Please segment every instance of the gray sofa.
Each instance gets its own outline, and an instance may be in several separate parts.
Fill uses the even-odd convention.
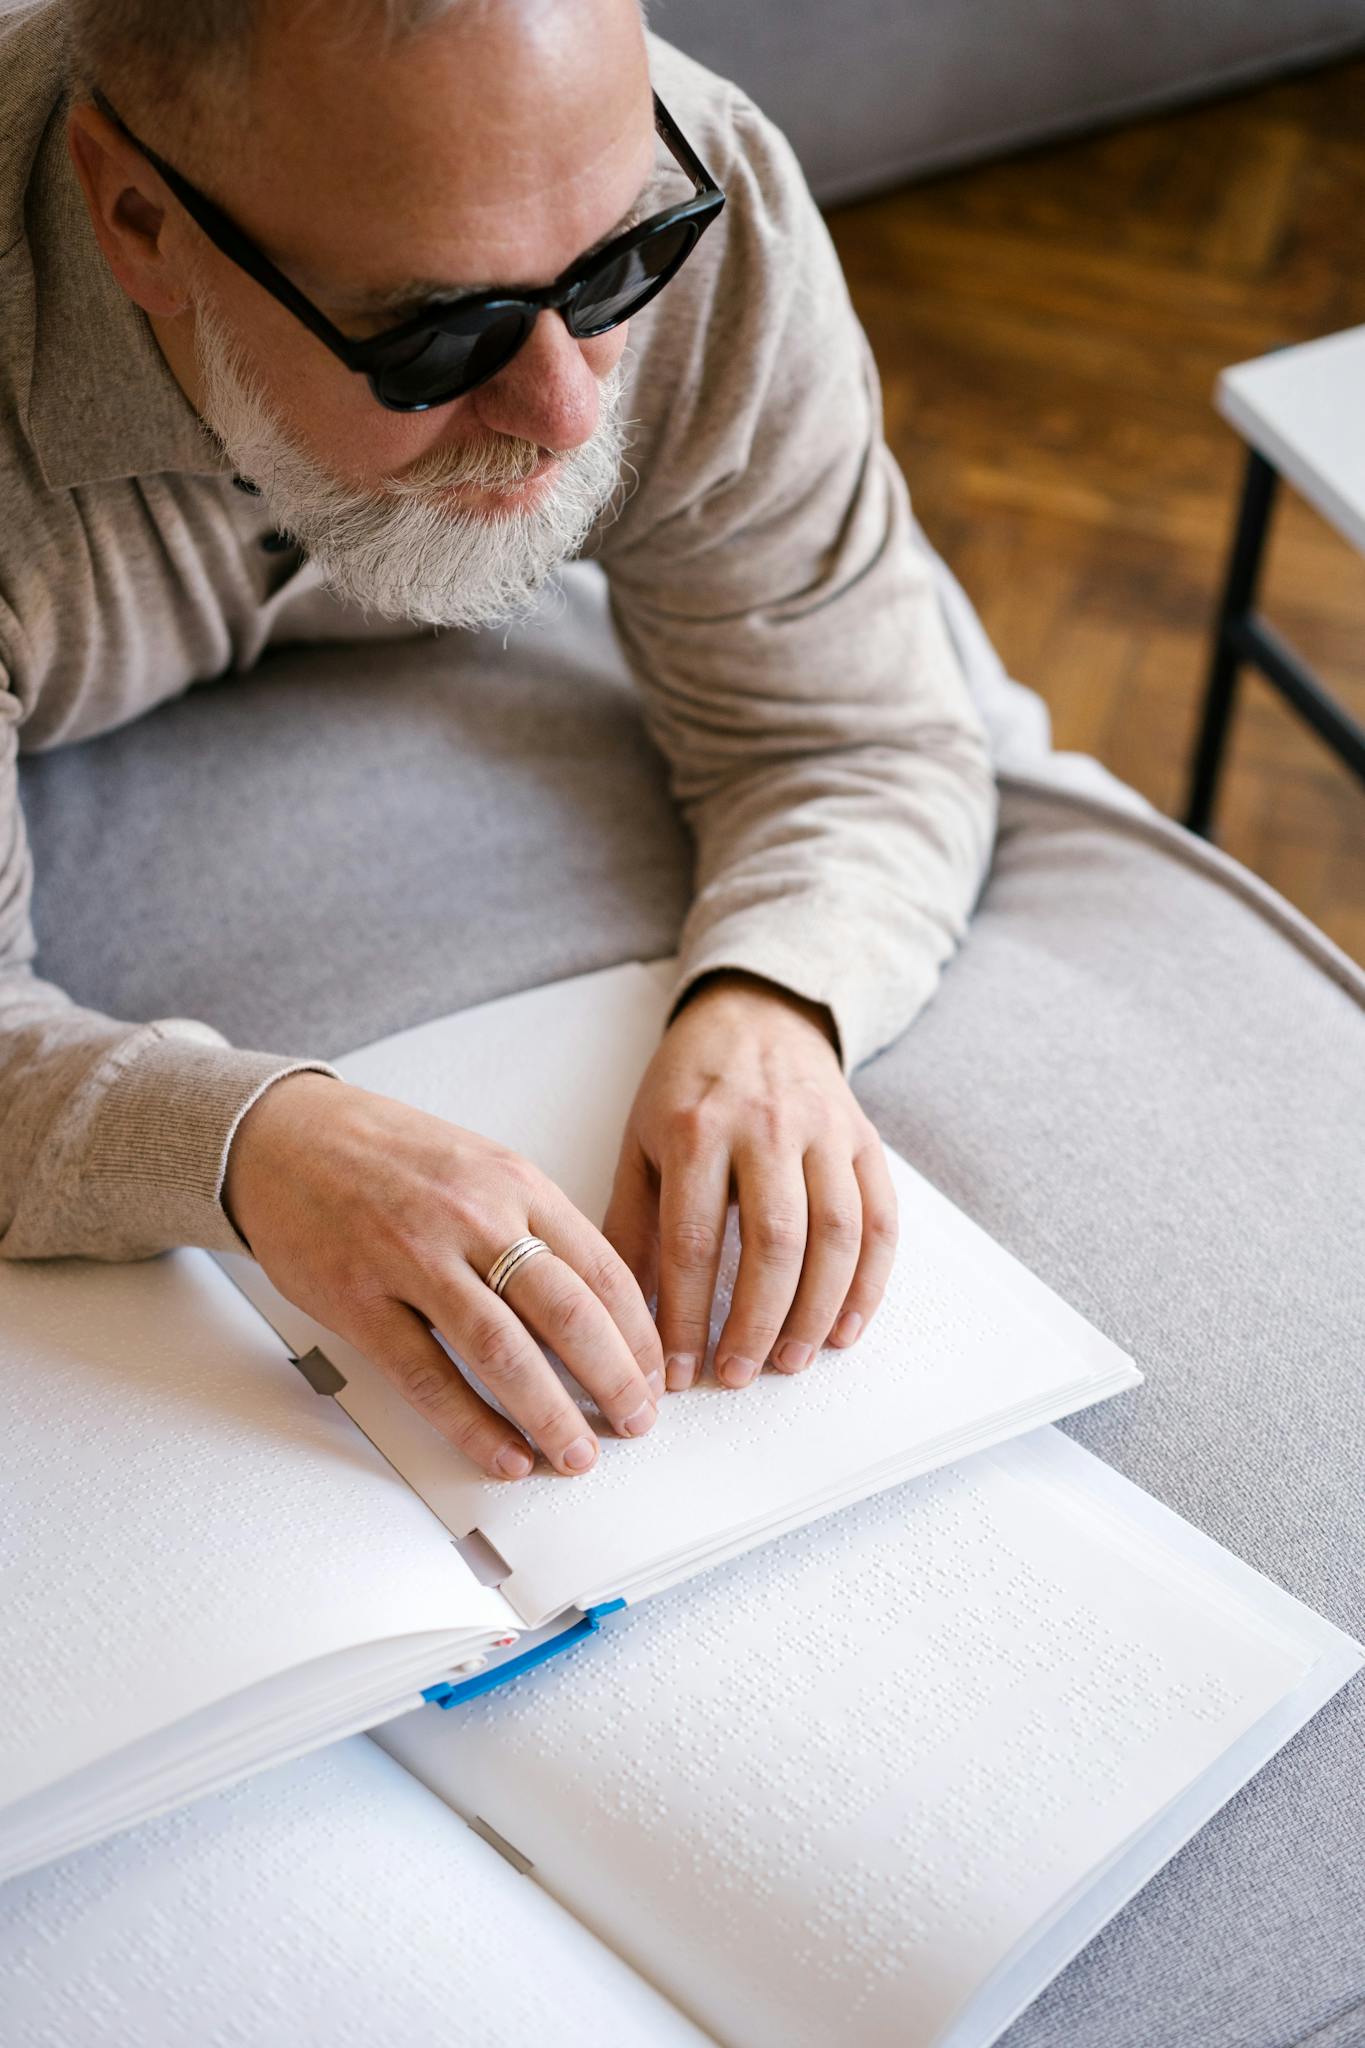
[[[1078,1417],[1067,1427],[1114,1465],[1350,1631],[1365,1617],[1365,1413],[1360,1374],[1364,1312],[1365,976],[1272,891],[1081,758],[1051,755],[1039,700],[1005,680],[961,594],[940,569],[944,607],[995,738],[1003,799],[999,845],[968,942],[913,1029],[855,1076],[859,1095],[888,1138],[1012,1250],[1138,1358],[1148,1377],[1138,1394]],[[272,653],[254,673],[202,686],[121,732],[24,762],[22,787],[36,854],[40,966],[83,1000],[126,1016],[195,1015],[248,1044],[329,1055],[455,1007],[559,976],[672,950],[688,892],[688,850],[609,628],[599,571],[584,563],[567,572],[568,604],[512,638],[462,634]],[[1365,2038],[1365,1684],[1349,1687],[1130,1905],[1008,2033],[1009,2048],[1357,2048]]]
[[[1014,147],[1187,101],[1365,49],[1365,0],[1028,0],[783,0],[777,5],[736,4],[736,0],[650,0],[650,23],[660,34],[742,84],[789,135],[818,196],[828,203]]]

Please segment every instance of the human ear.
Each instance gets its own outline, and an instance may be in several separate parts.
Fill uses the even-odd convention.
[[[129,297],[147,313],[169,319],[185,311],[192,301],[187,277],[168,224],[165,187],[149,162],[92,103],[76,103],[69,112],[67,145],[99,245],[114,275]]]

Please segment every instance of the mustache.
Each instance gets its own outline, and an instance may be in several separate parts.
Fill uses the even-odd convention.
[[[536,442],[500,435],[466,447],[432,450],[399,475],[384,478],[382,488],[394,497],[424,497],[456,484],[508,490],[529,480],[549,453],[553,453]]]

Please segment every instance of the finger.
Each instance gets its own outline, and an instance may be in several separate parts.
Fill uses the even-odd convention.
[[[614,1177],[613,1190],[600,1233],[628,1267],[645,1302],[656,1292],[658,1277],[658,1180],[636,1139],[626,1138]],[[594,1284],[576,1257],[570,1261]],[[599,1296],[611,1306],[607,1294],[598,1289]]]
[[[620,1435],[642,1436],[653,1424],[657,1411],[654,1389],[606,1305],[565,1257],[540,1254],[518,1266],[503,1293],[525,1325],[548,1345]],[[642,1319],[657,1354],[657,1337],[632,1277],[602,1240],[602,1250],[619,1268],[621,1282],[634,1296],[637,1316]],[[663,1373],[654,1365],[661,1390]]]
[[[729,1207],[731,1167],[728,1146],[710,1132],[695,1129],[681,1135],[663,1157],[659,1199],[658,1327],[669,1390],[682,1390],[693,1383],[704,1360],[709,1339],[711,1311]]]
[[[526,1292],[523,1276],[533,1267],[561,1263],[539,1253],[514,1274],[502,1299],[468,1266],[461,1266],[433,1319],[455,1353],[557,1469],[568,1474],[586,1471],[596,1462],[598,1446],[591,1425],[554,1370],[519,1311]],[[577,1282],[581,1295],[588,1292]]]
[[[862,1242],[854,1278],[826,1341],[843,1349],[855,1342],[880,1305],[894,1262],[899,1232],[897,1197],[879,1138],[875,1138],[854,1156],[853,1165],[862,1193],[863,1215]]]
[[[423,1415],[447,1441],[466,1455],[487,1477],[494,1479],[519,1479],[530,1472],[535,1461],[520,1432],[480,1397],[430,1333],[424,1316],[399,1301],[388,1300],[350,1337],[419,1414]]]
[[[741,1386],[753,1381],[768,1356],[792,1304],[802,1272],[807,1242],[807,1195],[801,1155],[794,1150],[784,1154],[750,1150],[735,1157],[741,1250],[730,1310],[716,1347],[716,1376],[726,1385]]]
[[[548,1197],[533,1204],[530,1227],[552,1244],[556,1254],[578,1274],[606,1309],[645,1382],[644,1392],[657,1402],[664,1390],[663,1356],[658,1331],[636,1276],[613,1244],[558,1190],[552,1190]]]
[[[807,1151],[804,1162],[808,1213],[806,1254],[796,1294],[773,1349],[773,1364],[782,1371],[801,1371],[808,1365],[846,1303],[858,1267],[863,1231],[863,1194],[849,1154],[824,1147]]]

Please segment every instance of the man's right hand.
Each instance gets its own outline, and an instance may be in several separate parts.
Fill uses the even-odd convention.
[[[616,1250],[540,1170],[508,1148],[413,1108],[322,1074],[301,1072],[272,1083],[245,1114],[229,1147],[223,1205],[269,1279],[287,1298],[353,1344],[391,1379],[408,1401],[491,1478],[522,1478],[534,1462],[525,1440],[470,1384],[430,1333],[433,1325],[561,1473],[589,1470],[598,1455],[592,1430],[535,1342],[542,1338],[621,1435],[641,1435],[653,1425],[664,1382],[660,1340],[637,1282]],[[525,1234],[539,1235],[553,1248],[519,1265],[501,1300],[482,1278],[505,1248]]]

